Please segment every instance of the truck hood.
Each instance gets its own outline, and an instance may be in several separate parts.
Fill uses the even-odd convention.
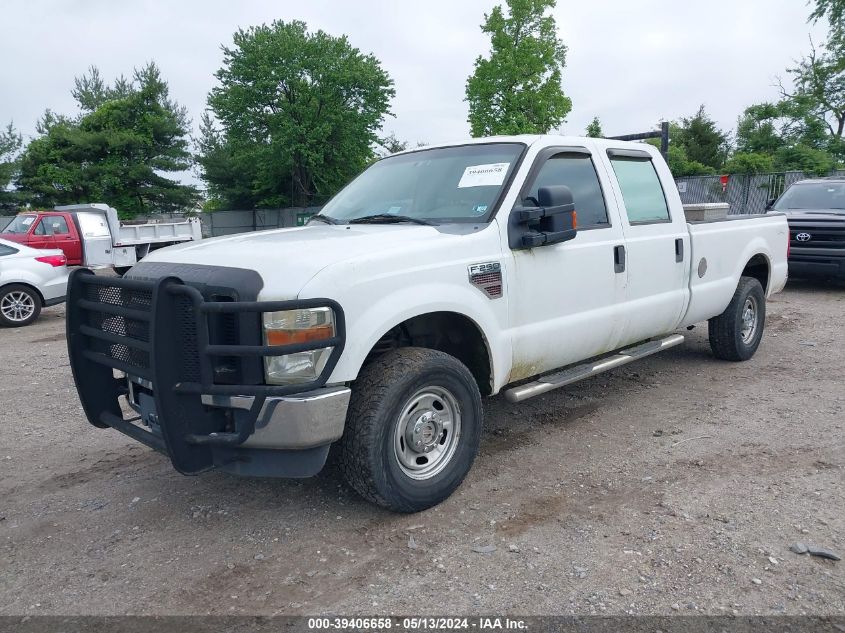
[[[23,244],[26,242],[27,236],[26,234],[8,233],[0,233],[0,238],[12,242]]]
[[[335,263],[378,252],[383,253],[391,251],[406,252],[429,247],[441,234],[438,226],[394,225],[315,225],[232,235],[183,244],[156,250],[142,261],[224,266],[258,271],[264,281],[264,287],[260,294],[261,298],[281,299],[295,298],[308,281],[324,268]]]

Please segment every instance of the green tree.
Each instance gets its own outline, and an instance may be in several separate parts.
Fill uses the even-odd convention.
[[[108,101],[126,97],[131,94],[133,86],[123,75],[117,78],[112,86],[108,86],[102,78],[97,66],[90,66],[87,73],[74,79],[72,95],[83,112],[88,113],[93,112]]]
[[[104,202],[115,207],[124,216],[160,211],[184,210],[195,205],[199,196],[194,187],[181,184],[161,174],[186,171],[192,164],[188,138],[189,124],[186,110],[170,100],[168,87],[155,64],[150,63],[135,72],[127,89],[119,79],[115,87],[104,89],[94,81],[81,90],[84,80],[77,80],[75,92],[82,114],[74,119],[55,115],[48,110],[38,125],[40,135],[28,145],[21,158],[16,184],[19,192],[40,207],[65,203]],[[99,74],[91,71],[89,77],[99,78]]]
[[[703,106],[695,116],[676,122],[670,122],[669,129],[669,145],[667,157],[667,163],[674,177],[716,174],[724,159],[712,160],[712,154],[695,146],[700,141],[705,148],[723,147],[720,151],[726,153],[727,149],[727,135],[717,130],[715,126],[703,112]],[[661,143],[660,139],[650,139],[646,141],[659,149]],[[706,164],[697,159],[702,158],[709,159],[710,164]],[[722,139],[717,144],[716,138]],[[724,147],[718,144],[725,143]]]
[[[812,43],[810,53],[799,61],[797,66],[787,70],[792,78],[793,89],[787,89],[781,84],[782,99],[780,105],[782,115],[791,120],[797,132],[809,146],[820,147],[823,143],[829,151],[840,151],[845,132],[845,47],[832,39],[818,50]]]
[[[688,155],[685,146],[671,143],[671,135],[670,137],[670,145],[668,150],[667,161],[670,170],[674,177],[702,175],[711,175],[716,173],[716,169],[712,167],[693,160]],[[659,147],[659,140],[654,140],[652,144]]]
[[[823,174],[835,168],[843,155],[841,137],[831,134],[828,126],[804,106],[804,101],[785,99],[777,103],[756,104],[748,107],[738,121],[736,133],[736,152],[733,157],[740,157],[747,168],[752,160],[759,166],[771,165],[771,170],[780,171],[796,170]],[[739,163],[729,161],[731,170],[736,170]]]
[[[302,21],[272,23],[235,32],[233,47],[223,47],[224,66],[215,74],[220,84],[213,88],[207,100],[211,113],[203,122],[198,161],[210,194],[222,208],[248,208],[310,203],[328,198],[368,164],[372,158],[384,117],[389,114],[389,103],[394,94],[393,83],[376,58],[353,47],[345,36],[334,37],[322,31],[310,32]]]
[[[837,24],[845,21],[845,0],[811,0],[807,3],[815,6],[810,16],[811,21],[816,21],[826,17],[831,24]]]
[[[749,106],[738,119],[737,127],[735,136],[736,152],[746,154],[760,154],[772,156],[781,147],[786,143],[785,136],[788,122],[783,116],[780,104],[762,103]]]
[[[723,171],[728,174],[753,174],[770,172],[775,171],[773,156],[764,153],[744,152],[735,152],[725,164]]]
[[[837,161],[830,153],[824,150],[799,143],[782,147],[775,154],[774,159],[775,171],[801,171],[817,175],[825,175],[837,167]]]
[[[586,128],[586,136],[594,138],[603,138],[603,133],[601,123],[598,117],[599,116],[595,116]]]
[[[561,124],[571,109],[571,99],[564,94],[561,84],[561,72],[565,65],[567,48],[558,36],[554,18],[546,13],[557,4],[554,0],[506,0],[509,13],[506,17],[501,5],[494,7],[491,13],[486,15],[481,30],[492,38],[489,58],[477,57],[473,74],[468,79],[466,86],[466,99],[469,105],[468,120],[473,137],[502,134],[547,133]]]
[[[378,141],[378,145],[383,151],[380,153],[385,156],[404,151],[408,149],[410,143],[398,139],[394,133],[391,133]]]
[[[686,118],[682,118],[680,124],[676,125],[674,129],[675,134],[671,135],[672,129],[670,127],[670,142],[682,147],[688,160],[693,163],[704,165],[714,170],[719,170],[722,166],[727,157],[729,146],[728,135],[719,129],[705,111],[704,105],[702,104],[694,116]]]
[[[14,206],[17,198],[16,192],[7,190],[12,180],[18,168],[18,161],[20,150],[22,146],[22,136],[10,122],[5,129],[0,129],[0,208],[10,208]]]
[[[821,19],[827,19],[831,30],[831,36],[840,42],[845,40],[845,9],[845,0],[809,0],[808,4],[815,5],[809,19],[814,23]]]

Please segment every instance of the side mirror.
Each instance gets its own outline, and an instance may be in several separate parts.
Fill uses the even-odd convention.
[[[765,207],[765,211],[769,211],[769,210],[773,209],[775,203],[777,199],[778,198],[772,198],[768,199]]]
[[[531,248],[571,240],[576,236],[577,232],[575,207],[571,190],[567,186],[558,185],[542,187],[538,190],[537,200],[538,207],[517,207],[513,209],[509,222],[509,242],[512,249]]]

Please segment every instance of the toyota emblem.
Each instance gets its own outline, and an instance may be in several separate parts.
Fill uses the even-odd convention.
[[[812,236],[811,235],[811,234],[805,232],[801,232],[796,235],[796,240],[801,242],[805,242],[810,240]]]

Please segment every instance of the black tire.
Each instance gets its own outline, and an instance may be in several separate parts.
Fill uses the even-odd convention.
[[[42,308],[42,301],[40,295],[32,288],[28,286],[20,284],[11,284],[0,288],[0,325],[7,327],[21,327],[29,325],[35,321],[39,316]],[[20,296],[25,302],[28,315],[20,319],[8,316],[4,312],[3,307],[10,308],[10,302]]]
[[[765,324],[766,301],[763,287],[756,278],[742,276],[730,303],[722,314],[708,320],[709,340],[713,354],[720,359],[732,361],[742,361],[750,359],[755,353],[761,341]],[[754,329],[749,331],[743,318],[749,302],[753,305]]]
[[[408,347],[389,352],[363,369],[354,384],[344,434],[340,441],[340,468],[349,484],[366,500],[398,512],[417,512],[438,504],[450,496],[459,486],[470,469],[479,448],[482,428],[482,407],[479,389],[470,371],[454,357],[436,350]],[[403,420],[409,420],[425,409],[424,405],[412,405],[413,400],[429,390],[446,396],[440,404],[448,417],[452,407],[456,405],[459,423],[452,428],[458,432],[449,437],[445,428],[440,431],[433,421],[427,438],[429,450],[436,451],[448,443],[449,450],[443,449],[443,457],[438,457],[436,452],[420,453],[406,443],[406,434],[396,432]],[[408,474],[407,456],[419,456],[416,461],[427,460],[429,453],[434,458],[429,466],[412,465],[412,468],[442,468],[424,479],[418,479]],[[438,409],[436,396],[431,400],[433,409]],[[422,415],[414,424],[414,429],[419,426]],[[402,464],[401,452],[405,456],[406,464]]]

